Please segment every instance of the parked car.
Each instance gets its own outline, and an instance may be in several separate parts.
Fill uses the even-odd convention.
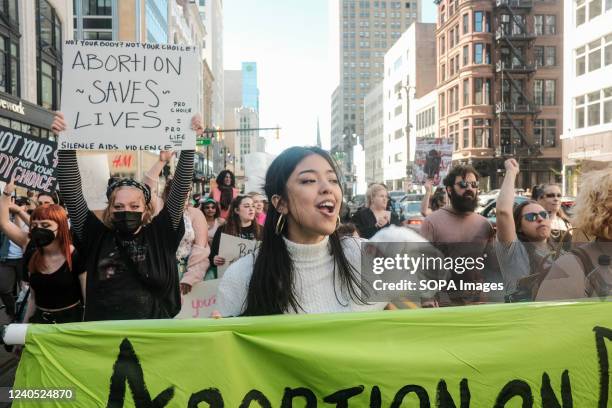
[[[485,193],[479,194],[478,200],[479,204],[479,206],[484,207],[485,207],[492,201],[496,199],[499,194],[500,190],[499,189],[495,189]]]
[[[402,220],[402,224],[417,231],[419,230],[424,218],[421,213],[421,200],[417,201],[404,201],[400,203],[400,219]]]
[[[356,194],[347,204],[349,208],[351,216],[356,213],[358,209],[365,205],[365,195],[363,194]]]
[[[392,201],[399,203],[407,194],[407,193],[403,191],[397,190],[398,191],[393,191],[389,192],[389,196]]]
[[[399,201],[402,202],[422,201],[424,194],[417,194],[409,193],[411,194],[407,194]]]
[[[490,221],[494,228],[496,228],[496,206],[497,198],[496,198],[490,202],[480,211],[480,214],[486,218]],[[529,198],[524,196],[515,196],[514,201],[515,206],[525,201],[529,201]]]

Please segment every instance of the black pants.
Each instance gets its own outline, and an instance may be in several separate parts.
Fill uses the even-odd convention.
[[[17,285],[21,276],[22,262],[22,258],[17,259],[8,259],[0,263],[0,299],[5,306],[7,313],[11,319],[14,317],[15,311],[15,303],[17,292]]]

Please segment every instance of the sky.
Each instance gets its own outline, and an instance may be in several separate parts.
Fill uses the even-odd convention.
[[[314,145],[316,141],[317,118],[319,118],[323,147],[328,149],[330,144],[331,96],[338,83],[339,70],[338,63],[338,0],[223,0],[224,26],[224,69],[229,70],[240,70],[242,61],[253,61],[257,63],[260,98],[260,127],[281,126],[278,141],[274,131],[261,133],[267,138],[266,151],[275,154],[292,145]],[[435,7],[432,0],[423,0],[423,22],[435,22]]]

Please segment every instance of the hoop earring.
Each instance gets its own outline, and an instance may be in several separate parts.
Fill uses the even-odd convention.
[[[275,234],[280,236],[285,225],[285,219],[283,214],[281,213],[276,224],[275,230]]]

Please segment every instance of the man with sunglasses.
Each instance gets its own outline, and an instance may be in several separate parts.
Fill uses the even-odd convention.
[[[450,204],[427,216],[423,222],[420,233],[442,251],[445,256],[457,259],[469,257],[477,258],[485,255],[494,236],[494,229],[486,218],[474,212],[478,202],[478,191],[479,173],[470,165],[458,165],[451,169],[443,181],[447,194],[450,199]],[[438,299],[428,299],[422,302],[423,306],[452,305],[464,305],[482,301],[482,293],[467,293],[461,290],[455,291],[449,291],[439,294]],[[450,277],[459,289],[461,281],[472,283],[482,282],[484,278],[481,273],[473,270],[460,273],[453,271]],[[492,267],[487,264],[487,270]]]

